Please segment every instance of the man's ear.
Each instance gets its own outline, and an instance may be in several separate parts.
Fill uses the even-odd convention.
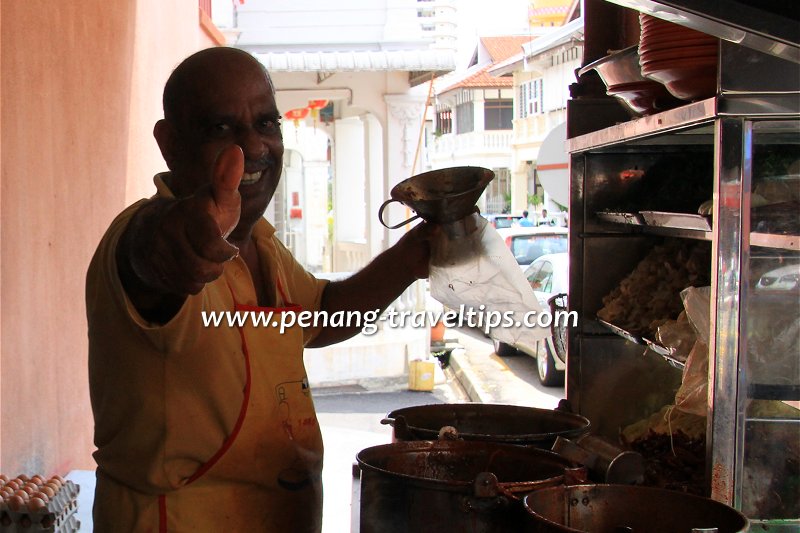
[[[171,123],[164,119],[160,119],[156,123],[154,127],[153,133],[167,166],[170,170],[174,170],[173,165],[177,152],[177,137],[175,129]]]

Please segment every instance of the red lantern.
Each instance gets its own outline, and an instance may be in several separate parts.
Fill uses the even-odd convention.
[[[319,116],[320,110],[328,105],[328,100],[324,99],[316,99],[314,100],[309,100],[308,107],[311,111],[312,119],[316,129],[316,123]]]
[[[309,113],[309,108],[297,108],[288,110],[284,113],[284,117],[293,121],[295,128],[298,128],[301,120],[305,119]]]

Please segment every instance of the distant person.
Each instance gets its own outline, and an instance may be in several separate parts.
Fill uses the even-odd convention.
[[[519,226],[524,227],[532,227],[534,226],[533,222],[529,219],[529,213],[526,209],[522,213],[522,218],[519,222]]]
[[[539,220],[538,223],[539,226],[546,225],[553,225],[554,223],[553,219],[548,218],[548,213],[546,209],[542,209],[541,215]]]

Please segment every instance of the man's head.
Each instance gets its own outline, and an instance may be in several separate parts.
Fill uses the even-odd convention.
[[[544,217],[548,216],[546,215],[548,214],[546,209],[542,209],[542,216]]]
[[[276,105],[274,88],[268,73],[256,59],[246,52],[234,48],[221,47],[206,49],[189,56],[173,71],[165,86],[163,100],[165,118],[158,121],[154,129],[154,134],[172,176],[170,187],[178,197],[189,196],[200,187],[210,183],[213,166],[217,156],[223,149],[233,144],[240,145],[245,157],[245,170],[239,189],[242,200],[242,210],[239,224],[233,234],[248,230],[263,214],[277,187],[282,170],[283,145],[279,112]]]
[[[523,210],[523,213],[522,211],[523,218],[528,218],[529,212],[527,210]]]

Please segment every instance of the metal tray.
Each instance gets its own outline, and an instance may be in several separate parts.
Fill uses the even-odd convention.
[[[711,218],[700,214],[679,213],[655,211],[640,211],[646,225],[668,227],[694,230],[711,231]]]
[[[622,337],[631,342],[642,345],[646,345],[644,339],[640,336],[630,332],[601,319],[597,318],[597,321],[602,325],[614,333]]]
[[[601,211],[596,213],[597,218],[603,221],[622,224],[639,225],[643,225],[644,221],[642,217],[639,213],[631,212],[613,212]]]
[[[673,350],[672,350],[652,340],[643,337],[643,341],[651,351],[661,356],[672,366],[682,370],[685,366],[685,362],[673,356]]]

